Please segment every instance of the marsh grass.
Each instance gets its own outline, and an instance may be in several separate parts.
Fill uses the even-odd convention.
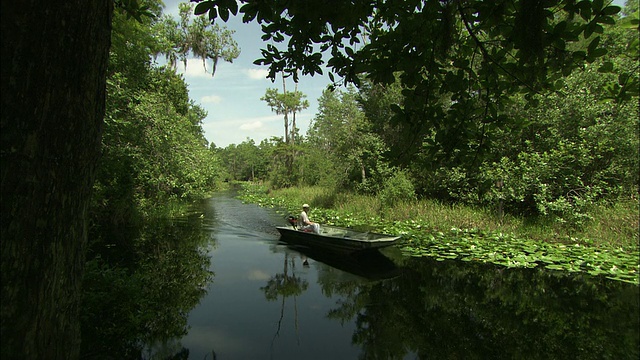
[[[362,219],[380,218],[390,222],[414,219],[428,224],[428,231],[447,231],[453,228],[464,229],[477,229],[485,231],[509,233],[521,238],[549,242],[577,243],[600,247],[621,247],[634,250],[638,247],[639,231],[639,208],[637,199],[624,199],[611,206],[598,205],[593,207],[590,213],[592,220],[588,222],[580,229],[570,228],[559,222],[544,218],[527,218],[517,217],[506,214],[500,219],[495,209],[481,208],[455,204],[446,204],[431,200],[421,200],[397,203],[393,207],[383,208],[377,197],[347,193],[336,193],[323,187],[294,187],[269,192],[271,196],[282,198],[301,204],[308,203],[314,208],[333,209],[347,216]]]

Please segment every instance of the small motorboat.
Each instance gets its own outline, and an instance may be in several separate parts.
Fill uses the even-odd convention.
[[[350,253],[365,250],[378,249],[396,244],[401,237],[392,235],[382,234],[371,232],[361,232],[352,229],[320,224],[320,233],[315,233],[308,231],[296,229],[296,219],[290,216],[289,220],[291,227],[278,226],[276,227],[280,234],[283,242],[294,243],[314,248],[324,249],[344,253]]]

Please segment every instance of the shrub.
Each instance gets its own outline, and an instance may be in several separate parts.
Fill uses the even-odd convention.
[[[416,199],[415,190],[413,184],[404,171],[398,170],[393,172],[393,174],[384,184],[378,195],[379,195],[382,206],[389,207],[393,206],[400,202],[407,201],[411,201]]]

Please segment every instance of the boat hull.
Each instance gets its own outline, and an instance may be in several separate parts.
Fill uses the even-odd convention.
[[[366,250],[378,249],[396,244],[401,237],[382,234],[357,232],[353,230],[325,225],[321,225],[321,234],[316,234],[297,230],[291,227],[276,227],[280,233],[282,240],[286,242],[309,246],[309,247],[329,250],[344,253],[349,253]]]

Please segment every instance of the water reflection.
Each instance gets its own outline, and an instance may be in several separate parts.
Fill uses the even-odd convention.
[[[83,317],[83,352],[86,358],[229,359],[271,358],[276,359],[433,359],[638,359],[640,315],[638,286],[582,274],[577,275],[536,269],[512,269],[486,264],[401,257],[394,249],[351,256],[336,255],[305,248],[291,247],[279,242],[274,226],[285,220],[274,212],[222,195],[202,205],[203,209],[192,216],[150,224],[130,231],[103,232],[94,244],[85,284],[85,313]],[[162,343],[150,350],[145,344]]]
[[[276,274],[270,278],[265,286],[260,288],[264,292],[265,298],[269,301],[276,301],[280,296],[281,300],[281,310],[276,332],[274,338],[279,335],[284,315],[285,304],[286,298],[293,297],[294,304],[296,304],[296,298],[300,295],[307,289],[309,284],[308,281],[300,277],[295,275],[296,263],[296,257],[288,257],[289,253],[285,253],[284,260],[283,272]],[[297,312],[297,306],[294,306],[295,312],[295,318],[296,330],[297,328],[298,321]]]
[[[344,254],[306,247],[301,247],[286,244],[289,248],[301,254],[305,257],[313,259],[336,269],[370,280],[381,280],[396,277],[401,273],[401,269],[387,256],[377,250],[356,252],[351,254]]]
[[[179,219],[168,219],[149,222],[138,228],[100,228],[93,232],[86,272],[83,283],[82,332],[82,357],[105,359],[143,359],[152,344],[174,343],[170,346],[164,346],[162,359],[170,355],[176,359],[188,357],[188,351],[173,341],[187,333],[187,315],[206,293],[207,288],[213,277],[206,244],[211,244],[209,235],[201,230],[201,217],[197,214]]]
[[[537,269],[508,269],[494,265],[412,258],[405,259],[399,268],[386,273],[394,276],[379,277],[376,267],[359,265],[353,258],[347,267],[345,257],[324,254],[314,259],[327,262],[318,269],[318,283],[325,297],[339,297],[337,304],[325,313],[325,318],[342,323],[354,323],[352,343],[360,348],[359,359],[445,358],[460,359],[637,359],[639,343],[639,294],[637,286],[582,274],[576,275]],[[276,294],[282,297],[283,309],[286,296],[295,300],[308,285],[292,274],[289,287],[285,286]],[[273,277],[279,285],[287,272],[285,265],[285,272]],[[342,271],[351,272],[359,277],[344,277]],[[363,282],[362,277],[376,280]],[[308,252],[302,254],[313,258]]]
[[[342,321],[355,321],[356,329],[353,335],[353,342],[361,347],[360,359],[401,359],[408,356],[421,358],[482,359],[637,359],[639,343],[639,295],[637,286],[584,275],[570,275],[535,269],[508,269],[491,265],[446,261],[442,262],[426,259],[408,259],[403,265],[402,277],[359,286],[355,289],[333,288],[344,295],[344,302],[327,315]]]

